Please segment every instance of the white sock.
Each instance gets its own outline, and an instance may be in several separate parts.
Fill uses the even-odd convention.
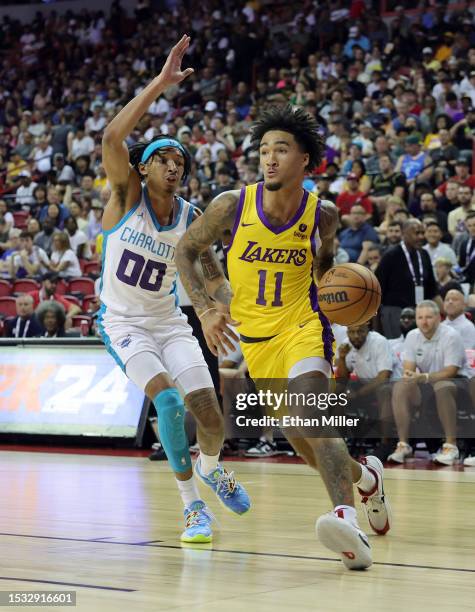
[[[191,478],[185,481],[177,480],[176,478],[177,485],[185,508],[188,508],[193,502],[201,499],[200,496],[195,478],[192,476]]]
[[[334,508],[334,513],[341,518],[351,523],[357,525],[357,518],[356,509],[353,507],[345,505],[339,505]]]
[[[200,466],[202,475],[207,475],[211,472],[217,467],[219,459],[219,454],[210,456],[205,454],[200,450]]]
[[[372,490],[376,484],[376,478],[372,472],[364,465],[361,465],[362,471],[361,478],[355,483],[363,492],[368,492]]]

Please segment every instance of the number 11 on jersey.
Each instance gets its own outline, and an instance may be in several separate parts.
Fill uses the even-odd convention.
[[[275,272],[273,276],[274,276],[274,297],[271,303],[272,306],[281,306],[283,305],[281,297],[282,291],[283,272]],[[265,299],[265,295],[267,279],[267,270],[258,270],[259,280],[259,284],[258,295],[256,301],[257,305],[267,306],[267,300]],[[269,284],[273,283],[269,278]]]

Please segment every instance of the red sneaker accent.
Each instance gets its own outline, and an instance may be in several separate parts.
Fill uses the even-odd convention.
[[[349,551],[347,552],[343,551],[342,554],[348,558],[352,560],[355,559],[355,554],[353,552]]]
[[[362,503],[366,503],[367,499],[371,496],[378,491],[379,476],[377,472],[372,467],[368,466],[362,461],[360,461],[374,476],[376,481],[374,487],[368,492],[362,490],[358,487],[357,486],[358,491],[363,498]]]
[[[344,519],[344,513],[343,509],[339,509],[335,511],[336,516],[341,519]]]
[[[376,529],[369,518],[370,525],[374,532],[378,535],[385,535],[388,531],[390,528],[389,521],[387,521],[383,529]]]

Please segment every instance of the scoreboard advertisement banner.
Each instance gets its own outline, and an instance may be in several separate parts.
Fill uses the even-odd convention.
[[[0,347],[0,433],[50,434],[119,437],[135,437],[144,403],[144,394],[130,382],[102,345],[82,347],[60,346],[48,347],[34,346]]]

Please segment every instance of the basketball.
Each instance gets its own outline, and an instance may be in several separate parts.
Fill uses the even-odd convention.
[[[332,322],[346,326],[360,325],[368,321],[376,314],[381,302],[381,288],[375,275],[368,269],[360,264],[348,263],[335,266],[322,276],[318,289],[318,297],[320,309],[328,318]]]

